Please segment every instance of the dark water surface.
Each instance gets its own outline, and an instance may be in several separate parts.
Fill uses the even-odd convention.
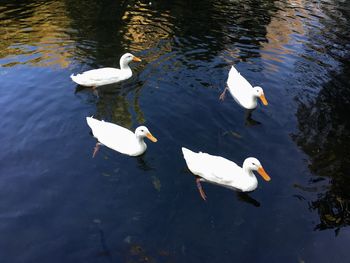
[[[350,10],[348,1],[334,0],[309,1],[297,0],[269,1],[265,0],[173,1],[124,1],[63,0],[55,1],[2,1],[0,5],[0,98],[1,118],[0,143],[0,263],[27,262],[308,262],[349,262],[350,225],[350,134],[349,130],[350,80]],[[223,156],[241,164],[247,156],[256,156],[273,179],[268,184],[259,179],[259,187],[248,199],[224,188],[204,184],[209,201],[203,202],[198,194],[193,177],[187,170],[180,150],[181,146]],[[95,159],[91,158],[94,142],[84,118],[91,115],[132,128],[144,123],[159,140],[155,145],[149,142],[146,154],[140,158],[129,158],[103,147]],[[105,66],[118,66],[119,57],[128,50],[143,59],[142,63],[132,65],[134,76],[121,84],[102,87],[98,98],[88,89],[82,90],[69,79],[70,74]],[[269,103],[268,107],[259,106],[252,116],[260,125],[245,121],[245,113],[229,95],[223,103],[217,99],[225,86],[227,74],[232,64],[255,85],[263,86]]]

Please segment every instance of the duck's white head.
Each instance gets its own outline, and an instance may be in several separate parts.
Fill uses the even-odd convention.
[[[121,67],[122,67],[129,64],[131,61],[140,62],[141,60],[141,59],[135,56],[130,53],[125,53],[120,59],[120,63]]]
[[[149,131],[147,127],[143,126],[138,126],[140,127],[136,128],[135,133],[136,137],[141,138],[147,137],[149,139],[153,142],[157,142],[157,140]]]
[[[246,169],[253,171],[257,171],[263,178],[264,180],[268,181],[272,180],[271,179],[262,166],[259,160],[253,157],[246,158],[243,164],[243,168]]]
[[[268,103],[265,97],[263,89],[259,86],[256,86],[252,89],[254,89],[254,95],[257,97],[259,97],[263,104],[266,106],[268,105]]]

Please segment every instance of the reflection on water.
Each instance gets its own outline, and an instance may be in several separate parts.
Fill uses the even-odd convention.
[[[58,66],[64,68],[68,67],[70,63],[71,52],[74,42],[70,39],[69,34],[66,30],[70,27],[70,21],[67,17],[67,11],[63,1],[52,1],[45,4],[37,3],[24,3],[16,6],[16,4],[3,7],[0,11],[0,26],[2,29],[0,47],[0,58],[4,58],[3,67],[9,66],[13,66],[17,64],[28,64],[42,66]]]
[[[104,87],[98,89],[98,95],[90,88],[86,88],[78,86],[74,92],[78,95],[81,93],[88,97],[89,101],[91,99],[96,101],[96,112],[92,114],[97,119],[109,121],[130,129],[134,131],[133,126],[132,114],[135,113],[136,122],[140,125],[145,123],[145,119],[139,104],[140,89],[135,90],[131,94],[133,97],[133,101],[130,102],[126,97],[125,94],[121,94],[120,91],[109,91],[112,87],[116,88],[116,85],[112,85],[108,88]]]
[[[306,1],[302,0],[290,0],[288,1],[275,3],[278,10],[274,15],[266,28],[267,32],[266,34],[267,42],[262,42],[262,56],[266,62],[267,68],[275,71],[279,69],[275,62],[282,62],[286,63],[289,61],[284,61],[294,54],[297,46],[301,44],[299,38],[294,38],[295,35],[302,36],[305,34],[304,25],[305,20],[310,18],[305,9]]]
[[[0,141],[2,148],[0,152],[0,253],[5,262],[120,262],[229,262],[236,257],[242,262],[340,262],[347,253],[348,235],[338,235],[335,241],[333,231],[312,231],[327,229],[349,231],[349,183],[347,169],[349,165],[349,68],[349,7],[346,1],[334,0],[311,1],[301,0],[270,1],[266,0],[196,0],[192,1],[122,0],[59,0],[55,1],[7,1],[0,3],[0,25],[3,30],[0,42],[0,106],[3,111]],[[274,176],[270,184],[260,184],[258,189],[249,195],[239,194],[211,185],[205,186],[211,200],[201,202],[191,174],[182,173],[185,166],[180,150],[181,146],[214,153],[239,162],[248,156],[257,156]],[[129,158],[108,150],[100,158],[90,159],[95,140],[90,135],[84,118],[90,115],[133,129],[145,123],[159,140],[140,158]],[[124,82],[100,88],[98,98],[88,89],[80,89],[69,78],[70,74],[101,67],[119,67],[119,56],[128,51],[142,58],[143,62],[131,65],[134,77]],[[258,107],[252,116],[230,100],[221,104],[218,98],[225,85],[230,64],[234,64],[252,84],[262,86],[270,103],[268,107]]]
[[[152,9],[152,2],[143,3],[137,0],[132,9],[125,12],[122,18],[123,23],[125,23],[125,27],[120,32],[123,37],[128,49],[134,51],[138,51],[147,50],[153,48],[157,46],[159,42],[170,37],[172,33],[172,29],[173,25],[168,21],[171,19],[169,10],[165,10],[159,11]]]
[[[330,178],[328,190],[318,192],[317,199],[311,201],[311,209],[317,211],[320,217],[320,223],[316,225],[316,229],[339,228],[350,224],[350,180],[348,176],[348,168],[350,164],[350,155],[348,149],[350,149],[350,123],[347,114],[350,110],[350,91],[347,87],[350,68],[347,64],[340,74],[333,74],[330,82],[326,83],[313,103],[306,105],[300,105],[297,114],[300,132],[294,137],[300,147],[312,158],[309,167],[313,174],[323,177]],[[320,181],[309,183],[319,185]]]
[[[132,90],[128,90],[127,86],[123,86],[123,90],[122,91],[117,83],[116,85],[112,85],[101,87],[97,90],[95,90],[77,85],[75,89],[75,93],[78,97],[82,94],[88,98],[86,99],[95,101],[96,105],[96,112],[92,114],[95,118],[112,122],[132,130],[134,130],[133,123],[132,114],[135,114],[136,123],[138,126],[146,122],[144,115],[142,111],[139,103],[141,92],[141,85],[137,87]],[[133,98],[127,100],[126,95]]]
[[[320,230],[335,228],[338,234],[339,228],[350,225],[350,180],[348,176],[348,168],[350,164],[350,155],[348,149],[350,149],[350,123],[347,115],[350,111],[350,91],[348,87],[350,72],[350,68],[348,63],[344,63],[340,73],[331,73],[327,82],[323,84],[316,97],[309,102],[305,101],[299,104],[297,115],[299,132],[293,136],[297,143],[310,158],[309,168],[313,174],[322,178],[328,178],[327,183],[323,180],[316,180],[310,181],[310,185],[323,186],[317,188],[317,197],[310,201],[310,208],[318,213],[321,221],[314,228]],[[350,40],[349,36],[339,35],[338,32],[342,27],[346,28],[350,26],[349,22],[350,18],[349,10],[341,1],[333,6],[325,5],[320,7],[327,16],[320,20],[323,32],[332,39],[332,44],[327,46],[325,50],[333,59],[338,58],[340,62],[345,61],[350,57],[347,47]],[[316,38],[309,45],[318,50],[321,44],[325,39]],[[348,23],[342,24],[343,21]]]

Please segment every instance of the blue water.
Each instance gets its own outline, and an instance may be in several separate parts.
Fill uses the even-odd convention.
[[[0,141],[0,263],[29,262],[334,262],[350,262],[347,252],[350,240],[349,133],[349,47],[350,6],[345,0],[309,1],[286,0],[282,1],[123,1],[61,1],[4,1],[0,3],[0,98],[1,118]],[[267,183],[259,178],[259,188],[247,197],[211,184],[202,184],[209,199],[205,202],[200,198],[193,176],[187,169],[181,153],[181,146],[222,156],[241,164],[247,156],[257,157],[273,180]],[[147,154],[136,158],[121,155],[103,146],[95,159],[91,159],[95,141],[84,118],[91,115],[133,129],[142,124],[147,126],[159,142],[148,142]],[[118,66],[120,55],[129,51],[144,61],[131,66],[135,75],[125,82],[100,88],[98,97],[90,90],[76,86],[68,77],[73,73],[105,66]],[[218,98],[225,86],[229,69],[233,65],[254,85],[262,86],[269,102],[267,108],[262,105],[252,114],[254,121],[247,121],[244,112],[229,95],[222,103]]]

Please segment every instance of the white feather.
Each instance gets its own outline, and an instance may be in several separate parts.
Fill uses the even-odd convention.
[[[253,87],[236,69],[232,66],[229,73],[227,81],[227,85],[230,93],[236,102],[241,106],[247,109],[253,109],[257,107],[257,100],[260,96],[264,94],[262,88],[260,87]]]
[[[90,70],[76,75],[73,74],[70,76],[73,81],[82,86],[95,87],[116,83],[129,79],[132,75],[132,72],[128,64],[132,61],[136,59],[138,61],[142,61],[128,52],[121,57],[120,62],[120,69],[107,67],[108,68],[103,68]]]
[[[140,155],[146,151],[147,146],[143,140],[144,136],[136,136],[136,134],[129,130],[125,128],[115,124],[103,121],[97,120],[91,117],[86,117],[87,123],[91,129],[94,136],[100,143],[114,150],[124,154],[132,156],[136,156]],[[149,133],[148,129],[143,126],[145,131],[145,134]]]
[[[243,168],[239,166],[235,163],[227,159],[220,156],[216,156],[205,153],[200,152],[196,153],[186,148],[182,147],[183,156],[190,171],[194,174],[200,177],[202,181],[205,181],[223,186],[231,189],[243,191],[243,192],[252,191],[256,189],[258,185],[258,182],[252,170],[254,169],[249,160],[253,160],[261,166],[259,161],[256,159],[251,157],[246,159],[244,163]]]

